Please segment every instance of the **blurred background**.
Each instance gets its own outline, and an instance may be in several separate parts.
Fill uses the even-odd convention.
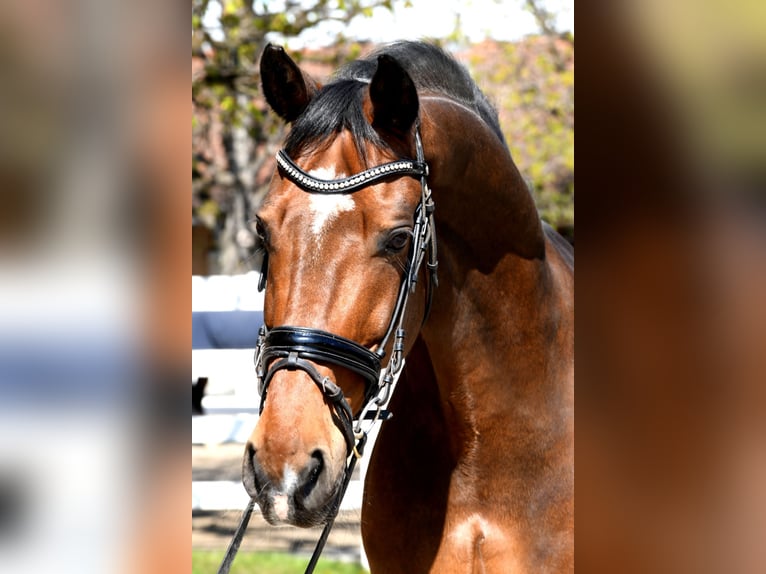
[[[286,46],[306,71],[324,82],[342,64],[371,52],[379,44],[400,39],[430,39],[449,50],[467,67],[476,81],[498,108],[502,126],[517,165],[526,176],[544,218],[574,240],[574,41],[572,1],[511,1],[477,0],[465,2],[427,0],[419,2],[369,0],[361,2],[224,2],[206,1],[193,3],[192,52],[192,151],[194,274],[239,273],[259,268],[252,218],[266,189],[276,164],[273,157],[285,135],[284,123],[269,110],[260,92],[259,57],[267,41]]]
[[[280,42],[320,76],[377,43],[403,37],[432,37],[461,59],[499,107],[506,135],[545,216],[566,233],[572,218],[571,101],[574,29],[571,4],[508,1],[368,4],[349,2],[288,3],[192,2],[191,6],[135,0],[34,0],[0,5],[0,572],[188,572],[192,569],[189,467],[189,354],[193,334],[189,277],[245,277],[256,266],[246,212],[256,203],[281,129],[264,110],[253,71],[264,40]],[[577,155],[580,178],[577,254],[577,565],[588,572],[766,572],[766,352],[766,251],[764,173],[766,162],[766,16],[763,3],[741,0],[724,3],[580,0],[577,7],[579,42]],[[192,22],[192,126],[189,130],[189,28]],[[226,297],[220,305],[257,312],[255,302]]]

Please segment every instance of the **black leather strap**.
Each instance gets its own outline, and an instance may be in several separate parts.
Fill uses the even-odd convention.
[[[365,379],[365,401],[376,394],[381,366],[379,356],[363,346],[346,338],[322,330],[302,327],[281,326],[271,329],[265,336],[262,354],[264,364],[268,366],[269,362],[274,359],[287,357],[291,353],[296,353],[299,358],[320,363],[330,363],[350,369]],[[261,395],[267,384],[265,378],[261,385]]]
[[[265,403],[268,386],[275,373],[281,370],[301,370],[307,373],[322,391],[325,396],[330,403],[336,415],[336,424],[343,433],[347,446],[347,456],[351,454],[354,446],[353,417],[350,407],[344,396],[343,391],[328,377],[323,377],[310,361],[303,359],[296,350],[291,350],[287,356],[278,360],[270,365],[267,373],[263,380],[261,390],[261,403],[260,410],[262,411]]]
[[[343,193],[350,193],[373,184],[380,180],[392,177],[407,176],[418,178],[425,177],[428,173],[428,165],[423,161],[417,161],[408,159],[391,162],[374,167],[346,178],[331,180],[325,180],[317,178],[305,171],[292,161],[292,159],[281,149],[276,156],[278,164],[284,174],[301,188],[309,192],[326,194]]]

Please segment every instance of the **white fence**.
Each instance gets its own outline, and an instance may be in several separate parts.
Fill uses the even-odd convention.
[[[226,443],[244,444],[256,423],[260,398],[257,393],[253,365],[253,348],[198,348],[192,350],[192,379],[206,377],[208,381],[202,404],[205,415],[192,416],[192,444],[213,446]],[[239,276],[192,277],[192,313],[248,312],[262,311],[263,297],[257,290],[258,273]],[[240,481],[192,481],[192,510],[240,510],[246,506],[248,498]],[[360,509],[363,480],[352,480],[340,509]],[[359,468],[363,474],[366,469],[366,456]],[[366,452],[371,452],[373,435]],[[253,325],[255,332],[261,325]]]

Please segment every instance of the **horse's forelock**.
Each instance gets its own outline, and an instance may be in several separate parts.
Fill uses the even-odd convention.
[[[324,86],[316,98],[312,101],[304,112],[295,122],[285,143],[285,152],[294,159],[301,155],[321,150],[332,142],[333,138],[345,129],[351,134],[355,146],[362,160],[366,163],[366,147],[370,144],[383,149],[388,147],[386,143],[371,126],[364,113],[364,99],[367,88],[367,83],[351,79],[341,79]]]

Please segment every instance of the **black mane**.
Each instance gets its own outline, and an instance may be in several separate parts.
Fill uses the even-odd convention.
[[[363,96],[376,69],[378,55],[386,54],[395,58],[410,75],[420,93],[425,92],[440,94],[458,102],[475,111],[493,130],[501,141],[505,142],[500,127],[496,111],[462,65],[438,47],[422,42],[399,42],[387,46],[365,58],[352,62],[338,71],[331,82],[324,86],[302,114],[294,123],[285,143],[285,152],[295,159],[301,154],[321,147],[333,135],[345,129],[350,131],[360,155],[364,158],[364,143],[370,143],[379,148],[388,147],[367,121],[362,110]]]

